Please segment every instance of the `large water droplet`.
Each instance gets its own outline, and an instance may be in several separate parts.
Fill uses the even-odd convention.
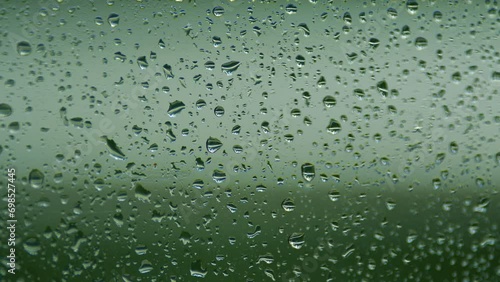
[[[167,112],[170,117],[174,117],[178,114],[184,109],[185,109],[185,104],[181,101],[177,100],[171,103],[170,102],[169,108]]]
[[[211,137],[209,137],[206,142],[206,146],[207,150],[211,153],[214,153],[221,148],[223,144],[222,143],[219,139]]]
[[[118,26],[120,20],[119,15],[115,13],[111,13],[108,17],[108,23],[109,23],[111,27],[115,27]]]
[[[285,211],[290,212],[294,210],[295,209],[295,205],[292,199],[288,198],[286,199],[282,202],[282,207]]]
[[[29,182],[33,188],[41,188],[43,184],[44,180],[44,174],[40,171],[38,169],[34,169],[30,172],[29,177]]]
[[[232,72],[236,71],[241,64],[239,61],[230,61],[221,65],[221,67],[222,71],[228,75],[231,75],[232,73]]]
[[[31,44],[25,41],[21,41],[17,43],[17,48],[16,48],[19,55],[23,56],[27,56],[27,55],[31,54],[32,50]]]
[[[304,234],[302,233],[292,233],[294,234],[290,235],[288,240],[290,245],[291,246],[295,249],[299,249],[302,248],[305,242],[304,239]]]
[[[313,180],[315,176],[315,168],[313,164],[309,163],[306,163],[302,165],[301,168],[302,175],[305,180],[309,182]]]
[[[10,116],[12,113],[12,109],[10,105],[3,103],[1,103],[0,106],[0,118],[2,118]]]
[[[201,260],[197,260],[191,264],[190,272],[191,276],[200,278],[204,278],[206,276],[207,272],[207,270],[202,267],[202,263]]]
[[[336,120],[335,119],[331,119],[327,127],[327,131],[332,134],[336,134],[341,131],[341,124]]]
[[[425,48],[428,44],[427,39],[426,39],[422,37],[417,37],[415,40],[415,45],[418,50],[421,50]]]
[[[223,7],[219,6],[215,6],[217,7],[214,7],[212,11],[214,15],[214,16],[219,17],[223,15],[225,11]]]

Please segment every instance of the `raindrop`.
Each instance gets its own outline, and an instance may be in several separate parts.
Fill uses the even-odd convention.
[[[24,41],[21,41],[17,43],[17,51],[19,55],[24,56],[30,55],[32,51],[32,47],[31,46],[28,42]]]
[[[226,181],[226,173],[224,171],[217,169],[213,171],[212,178],[216,183],[222,183],[225,179]]]
[[[332,134],[336,134],[340,132],[341,131],[341,127],[340,123],[336,120],[335,119],[331,119],[327,127],[327,131]]]
[[[212,11],[214,15],[214,16],[219,17],[223,15],[225,11],[223,7],[219,6],[215,6],[217,7],[214,7]]]
[[[426,39],[422,37],[417,37],[415,40],[415,45],[418,50],[421,50],[427,47],[428,44],[427,39]]]
[[[178,114],[183,110],[185,109],[185,104],[181,101],[177,100],[171,103],[170,102],[169,108],[167,112],[170,117],[174,117]]]
[[[291,246],[295,249],[299,249],[302,248],[305,242],[304,239],[304,234],[302,233],[293,233],[293,234],[289,236],[288,241],[290,245]]]
[[[293,14],[297,13],[297,7],[293,4],[289,4],[285,7],[285,11],[289,14]]]
[[[285,211],[290,212],[294,210],[295,209],[295,205],[292,199],[288,198],[286,199],[282,202],[282,207]]]
[[[38,239],[31,237],[33,238],[29,238],[23,243],[23,247],[26,252],[32,256],[36,256],[41,249],[41,245]]]
[[[305,65],[305,58],[301,55],[297,55],[295,59],[298,66],[301,67]]]
[[[224,115],[225,111],[223,107],[221,106],[217,106],[216,108],[215,106],[214,113],[217,117],[222,117]]]
[[[237,70],[241,63],[238,61],[230,61],[221,65],[221,67],[222,71],[228,75],[230,75],[235,71]]]
[[[3,103],[1,103],[0,106],[0,118],[4,118],[10,116],[12,113],[12,109],[10,105]]]
[[[137,63],[141,69],[146,69],[149,65],[147,61],[145,56],[142,56],[137,59]]]
[[[384,80],[377,83],[377,89],[380,94],[385,98],[388,96],[388,86],[386,81]]]
[[[147,260],[143,260],[139,269],[139,272],[143,274],[148,273],[153,270],[153,266],[151,262]]]
[[[309,182],[313,180],[315,176],[315,168],[313,164],[309,163],[306,163],[301,166],[301,172],[304,179],[305,180]]]
[[[44,180],[44,174],[40,171],[38,169],[34,169],[30,172],[29,177],[29,182],[33,188],[41,188],[43,184]]]
[[[324,106],[328,108],[330,108],[336,105],[336,99],[333,97],[328,95],[324,97],[323,102]]]
[[[331,201],[335,202],[339,200],[340,196],[340,192],[336,190],[332,190],[334,191],[329,192],[329,194],[328,194]]]
[[[167,79],[171,79],[174,78],[173,71],[172,72],[172,67],[168,64],[164,64],[163,66],[163,70],[164,74]]]
[[[212,61],[207,61],[204,65],[207,70],[213,70],[215,67],[215,63]]]
[[[223,145],[221,141],[218,139],[211,137],[209,137],[206,142],[206,147],[209,153],[214,153],[219,150],[222,146]]]
[[[119,15],[115,13],[111,13],[108,17],[108,23],[109,23],[111,27],[115,27],[118,26],[120,20]]]

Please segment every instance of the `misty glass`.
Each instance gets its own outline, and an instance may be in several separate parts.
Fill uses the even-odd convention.
[[[0,0],[0,157],[2,200],[0,281],[500,281],[500,195],[500,103],[499,6],[497,1],[319,1],[154,1]],[[16,275],[8,274],[7,219],[7,169],[16,170]]]

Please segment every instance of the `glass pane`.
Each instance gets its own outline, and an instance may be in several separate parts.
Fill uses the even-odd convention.
[[[68,0],[12,1],[0,0],[1,51],[0,74],[0,158],[2,197],[0,281],[495,281],[500,280],[499,214],[500,210],[500,104],[499,7],[497,1],[189,1],[80,1]]]

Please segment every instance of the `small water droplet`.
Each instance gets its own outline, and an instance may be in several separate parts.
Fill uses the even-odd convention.
[[[216,108],[215,106],[214,113],[217,117],[222,117],[224,115],[225,111],[223,107],[221,106],[217,106]]]

